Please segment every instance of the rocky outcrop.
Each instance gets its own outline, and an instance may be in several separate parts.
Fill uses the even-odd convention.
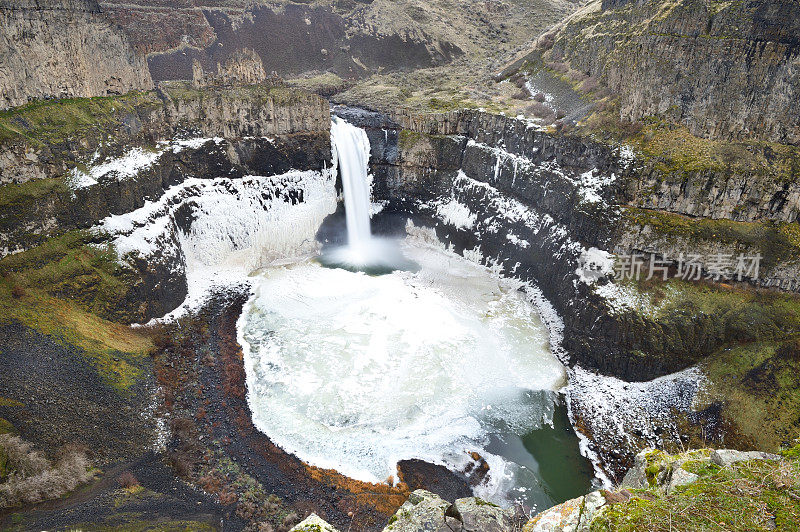
[[[732,463],[763,460],[776,461],[780,456],[754,451],[747,452],[727,450],[697,449],[673,455],[655,449],[645,449],[636,455],[635,462],[616,491],[600,490],[558,505],[536,515],[523,527],[523,532],[585,532],[591,530],[615,530],[615,524],[633,520],[633,507],[638,511],[647,511],[646,503],[667,497],[679,495],[681,489],[696,483],[703,478],[707,489],[716,496],[720,495],[715,490],[724,490],[722,485],[714,486],[708,475],[720,467],[729,467]],[[726,484],[746,481],[740,478],[735,480],[717,481]],[[742,502],[752,503],[752,497],[744,493]],[[639,504],[634,507],[625,504],[637,499]],[[721,463],[720,456],[726,456],[725,462]],[[611,513],[615,515],[609,520],[605,519]]]
[[[0,73],[0,108],[18,106],[33,100],[59,98],[104,96],[122,94],[132,90],[149,90],[153,84],[144,58],[135,54],[126,37],[118,28],[105,18],[95,0],[3,0],[0,4],[0,25],[3,29],[0,39],[0,55],[2,62]]]
[[[621,100],[621,119],[638,120],[651,115],[662,115],[686,125],[695,135],[722,140],[753,139],[796,144],[800,142],[800,111],[796,103],[800,97],[800,5],[792,0],[758,0],[746,2],[710,2],[703,0],[658,0],[636,1],[595,0],[578,15],[567,20],[551,39],[547,39],[545,58],[553,64],[567,62],[574,70],[603,81]]]
[[[313,513],[308,517],[292,528],[289,532],[339,532],[338,530],[315,514]]]
[[[451,503],[434,493],[419,489],[411,493],[407,500],[390,519],[383,532],[511,532],[519,530],[520,518],[511,510],[507,510],[476,497],[461,498]],[[311,515],[293,528],[289,532],[339,532],[315,514]]]
[[[196,130],[207,136],[220,136],[228,138],[272,136],[305,132],[327,132],[330,128],[330,114],[327,102],[319,96],[299,90],[265,85],[235,86],[227,88],[202,90],[194,89],[189,82],[173,82],[159,84],[159,92],[165,101],[164,110],[166,122],[174,129]]]
[[[564,502],[536,515],[526,523],[522,529],[523,532],[573,532],[589,530],[593,520],[603,508],[607,501],[599,491],[595,491],[586,495]]]
[[[462,54],[462,50],[443,35],[438,25],[428,24],[428,32],[418,29],[422,20],[416,21],[408,16],[402,6],[394,8],[395,2],[361,2],[313,3],[284,1],[254,4],[243,2],[197,2],[193,0],[175,0],[155,6],[148,2],[121,0],[102,0],[103,7],[126,32],[140,53],[147,54],[151,74],[156,81],[192,78],[193,65],[197,62],[207,74],[220,75],[228,62],[244,48],[250,48],[259,57],[265,72],[288,76],[310,71],[332,71],[344,78],[361,78],[379,70],[394,70],[433,66],[445,63]]]
[[[754,460],[779,460],[781,456],[771,453],[767,453],[759,451],[742,451],[727,449],[719,449],[712,451],[710,458],[711,462],[721,467],[727,467],[738,462]]]
[[[510,532],[515,529],[517,519],[513,511],[503,509],[496,505],[474,497],[458,499],[452,504],[435,494],[424,490],[415,490],[389,521],[388,525],[384,528],[384,532],[416,532],[420,531],[443,532]]]
[[[248,85],[260,83],[266,80],[266,76],[261,59],[255,51],[251,49],[245,48],[237,51],[223,63],[217,63],[215,72],[205,73],[200,60],[194,59],[192,67],[192,80],[195,87],[201,87],[211,85]]]

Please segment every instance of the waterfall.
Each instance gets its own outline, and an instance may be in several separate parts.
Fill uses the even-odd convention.
[[[364,130],[354,126],[339,117],[333,117],[331,131],[331,137],[341,173],[345,204],[348,244],[352,252],[362,255],[370,246],[371,237],[370,222],[370,188],[368,174],[368,167],[370,148],[369,140]]]
[[[412,270],[416,268],[415,264],[404,257],[396,241],[390,238],[372,236],[370,222],[371,201],[370,192],[371,179],[367,172],[370,154],[370,143],[365,131],[338,117],[332,117],[331,134],[334,161],[338,166],[341,175],[344,195],[345,213],[348,240],[347,245],[324,249],[319,259],[322,264],[330,267],[376,274],[388,273],[397,270]]]

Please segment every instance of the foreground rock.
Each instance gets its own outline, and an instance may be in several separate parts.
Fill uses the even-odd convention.
[[[555,506],[533,517],[523,528],[523,532],[574,532],[587,531],[597,526],[607,530],[610,514],[625,515],[625,510],[620,514],[619,508],[627,508],[623,505],[610,512],[614,505],[622,505],[633,499],[641,499],[639,505],[669,495],[680,494],[677,488],[688,486],[697,482],[715,468],[726,467],[738,462],[779,460],[781,456],[755,451],[746,452],[729,450],[700,449],[674,455],[653,449],[646,449],[636,456],[634,465],[627,473],[618,491],[599,490]]]
[[[759,451],[741,451],[725,449],[715,450],[711,453],[710,459],[713,463],[722,467],[726,467],[738,462],[753,460],[779,460],[779,456],[771,453],[767,453]]]
[[[567,501],[533,517],[523,528],[523,532],[566,531],[587,530],[594,518],[603,508],[608,503],[602,492],[596,491],[583,496]]]
[[[502,532],[515,530],[515,515],[513,511],[505,509],[476,497],[471,497],[458,499],[452,504],[433,493],[423,490],[416,490],[390,520],[383,532],[411,532],[420,531],[463,532]]]
[[[340,532],[315,514],[312,514],[290,530],[290,532]]]

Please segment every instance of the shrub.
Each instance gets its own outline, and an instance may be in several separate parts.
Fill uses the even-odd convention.
[[[527,100],[530,96],[529,92],[528,91],[523,89],[518,91],[512,95],[513,100],[514,99],[521,100]]]
[[[190,478],[194,468],[193,462],[183,453],[176,452],[170,455],[170,459],[172,466],[175,470],[177,475],[182,478]]]
[[[540,37],[536,45],[539,49],[543,51],[547,51],[551,49],[554,45],[557,30],[553,29]]]
[[[588,74],[580,71],[572,70],[568,70],[567,76],[573,83],[577,83],[582,82],[590,76]]]
[[[552,117],[554,114],[553,110],[546,105],[540,102],[536,102],[528,107],[525,111],[539,118],[545,118]]]
[[[90,480],[95,476],[85,452],[77,446],[67,446],[59,453],[55,465],[33,449],[31,444],[18,437],[6,434],[0,436],[0,453],[4,458],[7,478],[0,486],[0,508],[9,508],[28,503],[35,503],[60,497],[80,485]]]
[[[117,477],[117,481],[120,486],[125,489],[131,489],[139,486],[138,480],[134,474],[129,471],[125,471]]]
[[[514,85],[521,89],[525,88],[527,83],[527,78],[523,75],[521,73],[517,73],[510,79],[513,81]]]
[[[588,93],[593,92],[599,88],[600,84],[599,79],[593,76],[590,76],[583,81],[580,88],[583,92]]]

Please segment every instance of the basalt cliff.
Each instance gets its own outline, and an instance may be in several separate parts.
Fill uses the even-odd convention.
[[[3,59],[0,67],[0,108],[18,106],[37,99],[102,96],[123,94],[133,90],[148,90],[154,86],[144,58],[136,54],[122,31],[101,13],[99,5],[93,0],[38,0],[24,1],[9,0],[0,3],[0,20],[3,30],[0,40],[0,55]]]

